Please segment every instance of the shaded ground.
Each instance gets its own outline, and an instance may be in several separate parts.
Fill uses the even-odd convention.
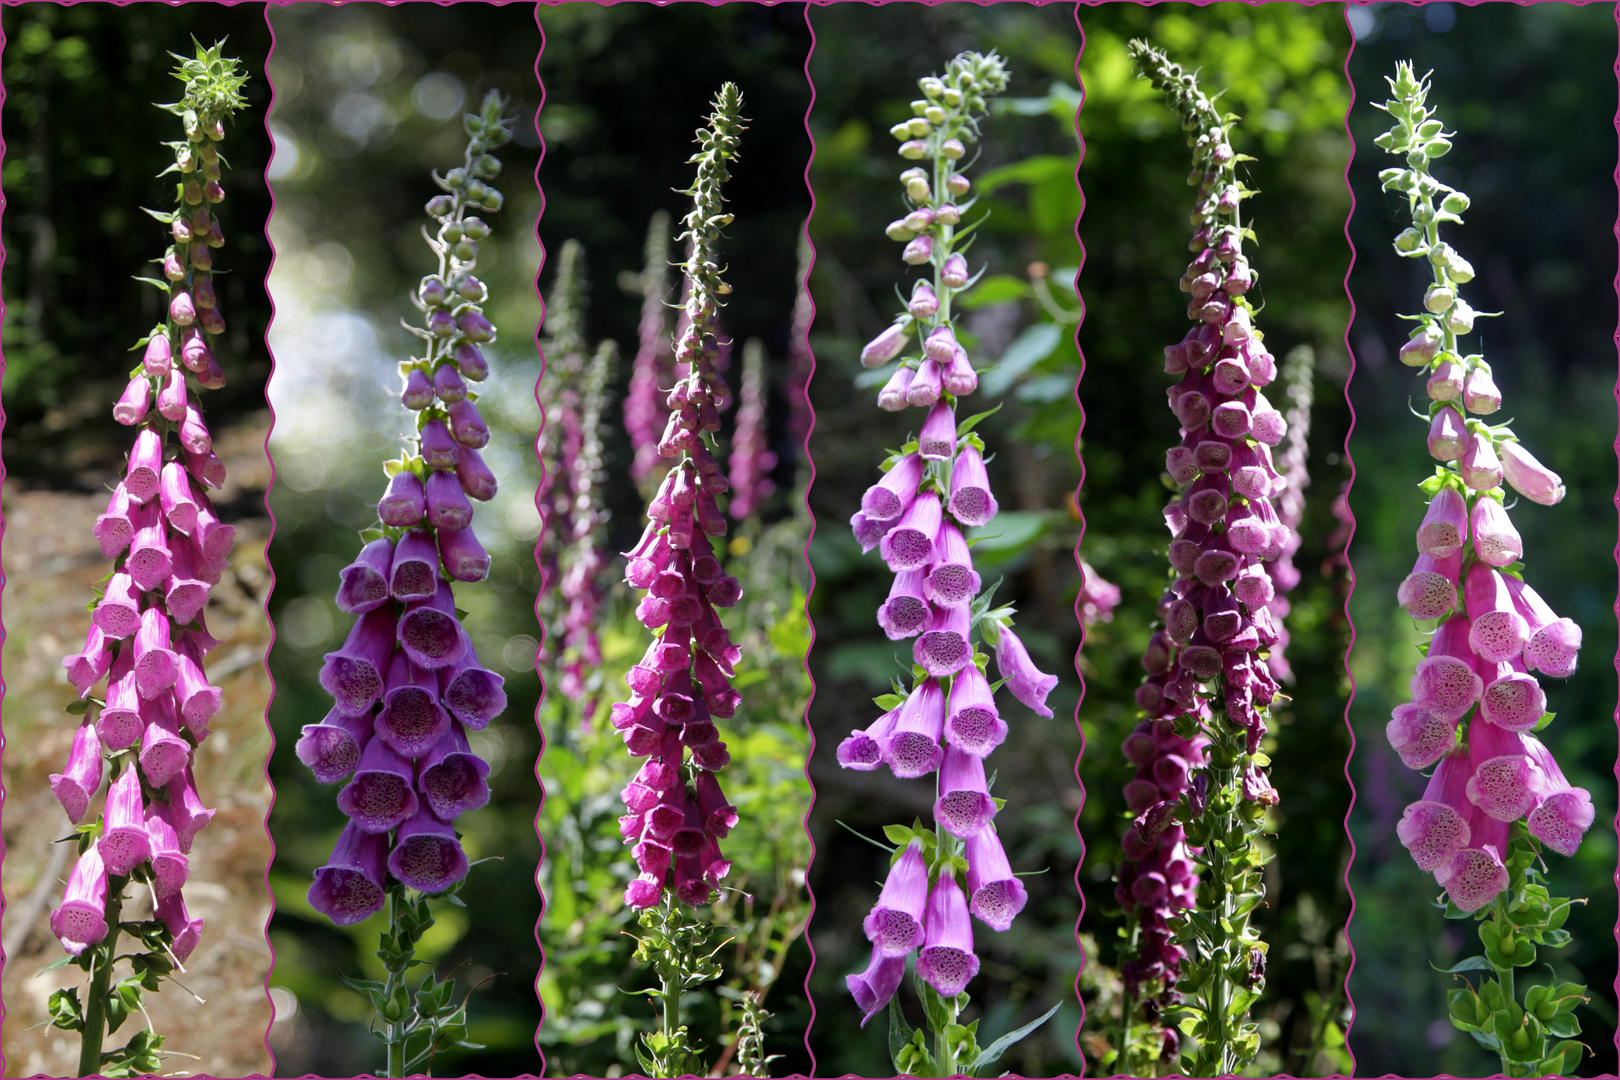
[[[222,644],[207,657],[207,676],[224,690],[225,704],[196,756],[196,776],[204,801],[219,812],[197,839],[185,892],[190,913],[205,920],[202,939],[180,979],[206,1006],[172,984],[148,998],[151,1023],[167,1038],[166,1075],[244,1076],[272,1071],[265,1040],[272,1010],[264,986],[271,958],[263,931],[271,910],[265,879],[272,848],[264,824],[272,796],[264,771],[271,744],[265,717],[271,686],[263,661],[271,636],[263,605],[271,581],[264,557],[269,528],[261,497],[270,477],[264,449],[268,415],[215,436],[230,479],[215,501],[238,530],[230,567],[213,590],[205,621]],[[75,723],[62,709],[74,696],[60,665],[61,656],[82,648],[93,584],[109,569],[90,530],[107,497],[28,488],[9,479],[0,494],[4,514],[3,567],[4,748],[0,768],[6,790],[0,829],[6,847],[0,881],[7,908],[0,920],[6,961],[0,984],[4,1002],[3,1047],[5,1076],[75,1075],[79,1039],[44,1023],[46,1002],[53,989],[84,982],[76,967],[40,970],[63,953],[47,925],[69,868],[69,846],[52,843],[72,831],[46,780],[66,762]],[[145,1022],[136,1014],[114,1035],[107,1048],[120,1045]],[[151,898],[132,892],[126,915],[144,918]]]

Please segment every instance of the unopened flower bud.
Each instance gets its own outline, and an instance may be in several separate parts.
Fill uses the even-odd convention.
[[[903,261],[911,265],[921,265],[930,261],[933,251],[933,236],[925,234],[914,238],[907,245],[902,254]]]
[[[487,295],[487,289],[481,281],[471,275],[459,275],[452,281],[451,286],[456,295],[467,301],[475,303],[483,301]]]
[[[453,335],[456,329],[456,321],[449,311],[443,308],[437,308],[428,317],[427,328],[434,337],[444,339]]]
[[[444,184],[451,189],[458,189],[466,186],[468,179],[465,168],[456,167],[448,171],[444,179]]]
[[[432,404],[434,397],[434,392],[426,374],[418,367],[412,367],[406,374],[404,387],[400,396],[401,403],[409,410],[418,411]]]
[[[216,180],[208,180],[204,187],[204,196],[207,202],[211,204],[216,204],[222,202],[226,196],[223,188]]]
[[[464,236],[475,241],[482,240],[490,235],[490,226],[478,217],[466,217],[462,223]],[[469,194],[473,188],[469,184]]]
[[[504,197],[501,192],[492,188],[487,188],[480,205],[483,209],[490,212],[498,212],[504,204]]]
[[[895,219],[886,228],[885,233],[888,238],[897,242],[906,242],[912,240],[917,234],[917,230],[910,228],[906,219]]]
[[[1396,236],[1394,243],[1397,250],[1403,253],[1411,253],[1417,251],[1423,239],[1421,231],[1414,227],[1408,227]]]
[[[927,144],[918,138],[903,143],[899,149],[900,156],[911,160],[919,160],[927,155]]]
[[[1428,447],[1432,457],[1437,461],[1445,462],[1457,459],[1462,453],[1466,437],[1466,433],[1461,416],[1454,407],[1448,405],[1440,409],[1431,420],[1431,428],[1428,438]]]
[[[931,227],[934,221],[934,212],[927,208],[920,208],[908,214],[903,220],[907,229],[915,233],[920,233]]]
[[[932,318],[938,311],[938,299],[932,287],[924,280],[918,280],[915,285],[908,306],[908,310],[911,315],[919,320]]]
[[[1424,305],[1429,312],[1436,314],[1443,313],[1452,306],[1456,299],[1455,292],[1448,286],[1437,284],[1430,287],[1425,294]]]
[[[901,319],[892,324],[864,347],[861,354],[861,362],[865,367],[872,368],[879,367],[899,356],[910,336],[912,325],[910,319]]]
[[[971,181],[965,175],[958,173],[950,176],[946,182],[946,186],[952,195],[959,196],[964,195],[971,189]]]
[[[1458,301],[1451,311],[1446,316],[1447,327],[1455,334],[1466,334],[1472,331],[1475,318],[1477,314],[1466,301]]]
[[[474,310],[466,310],[457,318],[456,323],[466,340],[476,343],[491,341],[495,335],[493,326],[481,312]]]
[[[934,212],[934,219],[937,223],[947,225],[955,225],[960,222],[961,217],[959,208],[953,204],[947,203],[937,208]]]
[[[1543,505],[1554,505],[1564,498],[1566,490],[1560,477],[1544,465],[1517,441],[1503,441],[1499,448],[1502,474],[1510,486],[1526,498]]]
[[[197,311],[190,292],[184,289],[177,289],[172,295],[169,307],[170,318],[177,324],[181,326],[189,326],[196,320]]]
[[[922,117],[915,117],[906,123],[910,134],[917,138],[926,137],[933,129],[932,124],[926,119]]]
[[[909,124],[904,121],[893,126],[889,130],[891,135],[898,140],[904,141],[911,138]]]
[[[1501,407],[1502,396],[1493,379],[1489,366],[1481,360],[1469,372],[1463,384],[1463,392],[1464,404],[1468,411],[1483,415],[1493,414]]]
[[[182,185],[182,198],[188,205],[197,205],[203,203],[203,190],[201,185],[195,178],[188,178]]]
[[[964,256],[959,253],[954,253],[946,259],[941,271],[940,280],[945,285],[954,288],[960,288],[966,285],[968,280],[968,269]]]
[[[965,155],[965,145],[958,139],[952,138],[944,141],[941,145],[941,152],[946,159],[954,161],[959,159]]]
[[[475,260],[477,255],[477,245],[472,241],[464,239],[452,245],[452,254],[459,261],[465,263]]]
[[[1439,330],[1425,323],[1399,351],[1399,357],[1402,363],[1408,366],[1419,367],[1425,366],[1433,360],[1443,340]]]
[[[178,281],[184,278],[186,271],[184,266],[181,262],[177,249],[171,247],[165,254],[162,265],[165,277],[172,281]]]

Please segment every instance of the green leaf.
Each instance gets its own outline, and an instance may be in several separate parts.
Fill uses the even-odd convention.
[[[1063,327],[1053,322],[1040,322],[1028,327],[1007,348],[980,380],[980,389],[989,399],[1003,396],[1016,380],[1036,364],[1050,356],[1063,340]]]
[[[958,424],[957,431],[958,439],[974,430],[979,423],[998,412],[1002,406],[999,404],[991,409],[971,416],[966,420]]]
[[[1448,969],[1441,969],[1436,965],[1430,964],[1435,971],[1442,971],[1447,974],[1459,974],[1472,971],[1495,971],[1496,969],[1484,955],[1475,955],[1464,959]]]
[[[903,825],[891,824],[884,827],[883,831],[886,838],[892,843],[903,849],[915,835],[912,829]]]
[[[911,1044],[914,1031],[906,1021],[901,1010],[898,997],[891,997],[888,1010],[889,1030],[888,1044],[892,1062],[897,1072],[901,1072],[901,1055]]]
[[[161,291],[167,296],[171,289],[171,283],[167,281],[143,276],[132,276],[132,280],[155,287]]]
[[[1013,1030],[1002,1036],[983,1049],[975,1060],[966,1067],[967,1071],[974,1072],[997,1061],[1005,1051],[1016,1044],[1051,1018],[1062,1007],[1060,1003],[1053,1006],[1040,1017]]]

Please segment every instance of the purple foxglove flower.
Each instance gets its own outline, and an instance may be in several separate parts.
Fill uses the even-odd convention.
[[[1228,439],[1238,439],[1247,436],[1251,431],[1252,419],[1249,405],[1240,400],[1229,400],[1216,405],[1212,412],[1209,423],[1213,433],[1221,438]]]
[[[447,409],[451,436],[459,446],[478,450],[488,444],[490,433],[477,408],[469,399],[450,403]]]
[[[393,605],[384,605],[361,616],[351,630],[342,649],[325,655],[319,678],[321,685],[336,701],[338,709],[346,715],[367,714],[379,698],[384,688],[384,678],[394,653],[396,619]]]
[[[212,349],[201,329],[196,327],[188,327],[181,332],[181,363],[187,368],[200,375],[211,367],[217,365]]]
[[[222,690],[209,684],[200,662],[200,656],[194,654],[196,648],[189,637],[183,635],[175,654],[177,675],[174,691],[174,701],[179,710],[179,718],[200,742],[208,733],[207,724],[222,706]]]
[[[996,653],[997,668],[1016,698],[1028,708],[1047,719],[1054,714],[1046,705],[1046,698],[1058,681],[1056,676],[1043,673],[1035,667],[1021,641],[1010,629],[1003,625],[1000,630]]]
[[[1255,401],[1251,407],[1250,434],[1262,444],[1269,447],[1278,445],[1287,433],[1287,421],[1281,412],[1277,411],[1263,395],[1256,394]]]
[[[431,535],[423,530],[412,530],[401,537],[393,551],[393,557],[389,572],[389,594],[398,600],[409,602],[431,597],[437,592],[439,580],[439,557]]]
[[[497,491],[497,480],[477,450],[463,446],[459,453],[454,475],[467,496],[482,501],[487,501],[493,498]]]
[[[171,343],[165,331],[153,334],[147,343],[143,356],[143,371],[145,375],[159,377],[167,375],[173,367]]]
[[[673,853],[678,857],[700,854],[708,838],[704,829],[704,818],[695,799],[687,795],[681,803],[681,823],[669,834],[669,842]]]
[[[907,391],[907,401],[910,405],[925,408],[933,406],[939,399],[943,389],[943,366],[933,359],[924,359]]]
[[[215,489],[222,487],[226,476],[224,465],[216,454],[199,455],[186,452],[185,457],[187,471],[206,486]]]
[[[127,573],[115,572],[109,581],[92,617],[93,624],[99,627],[109,639],[123,639],[134,632],[140,621],[140,593]]]
[[[490,769],[489,764],[472,751],[460,724],[452,726],[448,734],[431,748],[420,764],[418,787],[430,810],[440,819],[448,822],[463,813],[486,805],[490,797],[487,779]]]
[[[163,517],[179,532],[188,536],[194,535],[196,528],[198,505],[193,497],[187,473],[181,464],[177,461],[167,463],[160,474],[159,505]]]
[[[163,922],[170,932],[171,940],[169,950],[181,965],[190,957],[201,936],[202,920],[190,916],[185,906],[183,896],[179,891],[159,898],[154,908],[154,918]]]
[[[454,469],[459,451],[458,441],[452,437],[450,429],[443,420],[435,418],[426,422],[420,430],[420,450],[424,463],[429,468],[440,469]]]
[[[1121,603],[1122,593],[1118,586],[1106,581],[1090,566],[1082,562],[1082,586],[1080,596],[1082,625],[1087,626],[1112,620],[1114,609]]]
[[[402,756],[414,759],[422,756],[451,731],[450,717],[440,706],[438,700],[438,681],[435,672],[414,665],[403,653],[396,653],[388,670],[382,708],[375,721],[375,734]]]
[[[1502,504],[1494,498],[1482,497],[1477,499],[1470,517],[1475,553],[1482,562],[1494,567],[1508,566],[1523,557],[1523,542]],[[1449,487],[1445,492],[1456,493]]]
[[[1442,623],[1431,639],[1427,656],[1418,666],[1409,686],[1415,702],[1425,705],[1429,710],[1446,716],[1455,722],[1479,699],[1483,689],[1483,681],[1476,669],[1476,658],[1470,645],[1471,623],[1465,615],[1457,614]]]
[[[944,521],[934,541],[935,558],[927,572],[924,587],[926,597],[936,605],[957,606],[968,604],[980,591],[980,577],[973,568],[972,556],[964,536],[954,523]]]
[[[80,855],[69,876],[62,904],[50,914],[49,921],[53,935],[58,937],[69,954],[77,957],[89,946],[105,939],[108,929],[105,919],[108,887],[108,873],[96,846],[92,845]]]
[[[938,311],[938,300],[934,291],[926,280],[918,280],[915,284],[908,305],[908,312],[917,320],[931,319]]]
[[[1469,412],[1489,416],[1499,410],[1502,402],[1502,396],[1493,379],[1489,365],[1480,360],[1468,373],[1464,381],[1462,391],[1465,406]]]
[[[149,701],[173,686],[178,673],[174,654],[171,649],[171,627],[168,617],[160,608],[152,607],[142,612],[141,623],[134,636],[133,652],[136,687],[141,698]]]
[[[389,847],[386,834],[365,832],[356,822],[350,822],[344,829],[329,860],[314,872],[314,881],[307,896],[312,906],[341,927],[358,923],[381,911],[384,905],[384,861]]]
[[[179,839],[181,851],[189,854],[196,834],[208,825],[215,814],[215,810],[204,807],[197,792],[191,769],[189,766],[167,784],[171,819]]]
[[[876,904],[863,921],[863,927],[876,952],[887,957],[903,958],[925,941],[923,919],[928,897],[929,871],[923,859],[921,841],[913,839],[891,868]]]
[[[954,836],[965,839],[983,828],[995,816],[996,806],[988,792],[983,757],[965,751],[953,745],[947,745],[940,768],[939,785],[940,794],[934,805],[934,819]]]
[[[892,526],[892,523],[870,520],[864,512],[857,512],[850,521],[853,536],[860,545],[863,553],[868,553],[884,539]]]
[[[1556,787],[1542,765],[1552,758],[1533,736],[1519,734],[1479,719],[1470,724],[1468,753],[1472,774],[1466,784],[1466,794],[1471,803],[1496,820],[1511,823],[1528,814],[1555,791],[1570,789],[1560,771]],[[1540,751],[1540,755],[1532,755],[1531,743]]]
[[[155,589],[172,570],[172,561],[167,532],[159,503],[150,503],[133,509],[130,518],[133,529],[130,554],[125,564],[126,571],[142,591]]]
[[[1412,333],[1408,342],[1399,349],[1399,357],[1402,363],[1408,366],[1419,367],[1425,366],[1433,360],[1444,341],[1443,335],[1438,328],[1426,322]]]
[[[916,498],[917,489],[923,478],[926,466],[919,454],[905,455],[877,484],[867,489],[862,498],[862,512],[868,522],[894,522],[905,512]]]
[[[934,239],[932,235],[926,233],[910,240],[902,252],[902,260],[910,265],[921,265],[930,261],[933,255]]]
[[[1448,359],[1443,361],[1433,369],[1426,382],[1426,390],[1431,400],[1442,401],[1453,401],[1462,396],[1464,377],[1462,366],[1455,361]]]
[[[394,543],[385,536],[367,544],[358,555],[355,561],[340,573],[340,583],[336,596],[336,603],[340,610],[353,614],[363,614],[376,609],[390,599],[389,579],[394,559]]]
[[[219,522],[210,505],[205,499],[198,503],[198,523],[193,537],[206,561],[215,569],[224,569],[233,545],[236,530],[233,525]]]
[[[1469,538],[1469,513],[1465,498],[1452,487],[1448,486],[1441,489],[1431,500],[1423,520],[1417,532],[1417,546],[1420,553],[1439,559],[1445,559],[1455,554]],[[1476,548],[1478,544],[1478,525],[1482,512],[1480,508],[1488,503],[1501,507],[1493,500],[1481,499],[1473,512]]]
[[[705,877],[703,871],[703,862],[698,854],[678,856],[675,860],[675,869],[673,877],[673,890],[679,899],[693,907],[709,903],[714,887]]]
[[[1499,447],[1501,472],[1507,483],[1523,496],[1542,505],[1555,505],[1565,497],[1566,490],[1561,478],[1541,463],[1517,441],[1505,440]]]
[[[126,768],[109,787],[104,815],[102,834],[95,846],[109,874],[116,876],[128,876],[136,866],[147,861],[151,854],[150,840],[145,827],[145,812],[139,775],[134,769]]]
[[[928,335],[924,345],[924,352],[927,357],[943,364],[949,361],[957,348],[957,342],[953,331],[949,325],[941,325],[934,328]]]
[[[158,492],[162,460],[162,438],[154,428],[146,427],[139,432],[129,458],[124,486],[131,503],[145,504]]]
[[[505,679],[490,670],[484,670],[478,663],[478,657],[468,645],[467,652],[458,662],[438,670],[441,687],[441,701],[454,717],[471,729],[480,732],[505,711]]]
[[[878,404],[881,409],[892,412],[904,410],[909,405],[909,394],[917,373],[916,369],[902,365],[895,372],[879,392]]]
[[[93,532],[105,558],[114,559],[129,542],[133,533],[131,518],[132,501],[124,483],[120,482],[111,494],[106,510],[97,517]]]
[[[421,479],[409,470],[402,470],[391,478],[387,491],[380,501],[378,508],[379,517],[386,526],[408,528],[421,522],[426,515],[426,495]]]
[[[165,695],[145,705],[147,724],[143,735],[139,755],[140,771],[152,786],[161,787],[183,771],[189,762],[191,747],[180,735],[171,696]]]
[[[971,912],[994,930],[1000,932],[1008,930],[1013,918],[1025,907],[1028,892],[1011,870],[1010,864],[994,828],[988,826],[967,838],[965,852],[968,862],[967,888]]]
[[[452,826],[437,819],[425,807],[399,827],[394,848],[387,861],[388,870],[406,886],[427,893],[441,892],[463,879],[467,873],[469,862]]]
[[[116,752],[127,749],[140,739],[146,725],[141,715],[141,705],[136,683],[133,662],[133,648],[123,648],[112,665],[105,704],[96,722],[97,733],[106,749]]]
[[[1464,588],[1466,608],[1472,626],[1469,637],[1469,645],[1478,656],[1492,663],[1506,661],[1519,656],[1528,637],[1528,625],[1516,610],[1502,574],[1494,568],[1483,563],[1475,563],[1468,572]]]
[[[197,308],[189,291],[183,288],[178,288],[172,294],[169,306],[169,313],[171,320],[180,326],[189,326],[197,320]]]
[[[1508,847],[1511,827],[1506,823],[1496,821],[1475,808],[1469,817],[1470,845],[1434,871],[1436,880],[1447,892],[1451,901],[1464,911],[1472,912],[1490,903],[1496,895],[1508,887],[1509,875],[1500,858]]]
[[[477,382],[483,381],[488,376],[488,365],[480,350],[472,343],[462,343],[455,348],[453,358],[458,370],[464,378]]]
[[[153,890],[158,899],[178,894],[189,877],[189,858],[180,850],[178,835],[173,825],[169,807],[162,803],[155,803],[146,810],[145,827],[150,841]]]
[[[950,461],[956,448],[956,426],[954,409],[942,399],[931,408],[920,433],[918,454],[922,459],[934,461]]]
[[[1448,556],[1439,559],[1427,554],[1420,554],[1412,571],[1403,581],[1397,592],[1397,600],[1413,619],[1441,618],[1458,606],[1458,589],[1462,552],[1460,547]]]
[[[1528,813],[1527,822],[1530,833],[1561,854],[1574,856],[1581,838],[1596,818],[1589,791],[1570,786],[1547,747],[1531,736],[1524,736],[1531,756],[1544,780],[1534,809]]]
[[[877,612],[878,621],[890,640],[898,641],[919,634],[928,621],[932,612],[924,595],[924,580],[927,572],[922,568],[899,571],[896,575],[887,599]]]
[[[929,492],[917,495],[895,526],[883,535],[879,543],[880,553],[892,573],[926,566],[934,558],[934,538],[938,535],[943,518],[938,496]]]
[[[944,755],[940,745],[945,713],[945,697],[937,681],[930,678],[917,683],[899,709],[891,731],[881,742],[882,758],[897,778],[908,779],[932,773],[939,765]]]
[[[664,876],[662,872],[656,874],[643,872],[640,876],[629,883],[624,894],[624,901],[627,906],[637,910],[645,909],[656,905],[662,896]]]
[[[928,897],[925,921],[925,935],[917,963],[917,974],[943,996],[949,998],[961,993],[979,970],[979,960],[973,951],[972,929],[967,900],[951,872],[944,871]]]
[[[88,811],[89,803],[99,788],[103,777],[103,762],[95,727],[87,723],[76,729],[67,765],[62,773],[54,773],[48,776],[52,791],[73,823],[77,826]]]
[[[113,411],[114,418],[118,423],[128,426],[139,424],[146,416],[150,405],[150,383],[146,375],[138,375],[131,379],[122,395],[115,404]]]
[[[1505,581],[1516,608],[1527,624],[1528,636],[1523,655],[1527,667],[1555,677],[1568,677],[1575,669],[1583,635],[1580,627],[1568,618],[1560,618],[1533,589],[1518,579],[1509,577]]]
[[[440,581],[435,595],[431,599],[411,601],[397,623],[397,640],[411,661],[419,666],[437,669],[458,662],[467,652],[465,635],[456,618],[453,594],[448,582]]]
[[[1466,485],[1474,491],[1486,491],[1499,487],[1503,479],[1503,468],[1492,445],[1491,439],[1479,431],[1468,431],[1459,462],[1459,470]]]
[[[459,530],[442,530],[438,532],[439,552],[447,574],[454,580],[465,582],[479,582],[487,579],[493,560],[470,528]]]
[[[874,1016],[887,1006],[904,977],[906,968],[905,956],[885,955],[878,946],[874,945],[869,964],[863,973],[846,975],[846,986],[863,1013],[861,1028]]]
[[[1430,779],[1421,800],[1408,805],[1396,828],[1397,836],[1410,853],[1420,869],[1432,872],[1448,862],[1468,846],[1471,838],[1468,822],[1471,807],[1467,791],[1472,782],[1472,766],[1467,752],[1459,750],[1446,755]]]
[[[735,827],[739,819],[738,809],[728,803],[716,777],[709,771],[699,770],[695,779],[695,791],[699,813],[705,833],[712,838],[722,839],[727,837],[731,829]]]
[[[425,372],[419,367],[412,367],[406,374],[403,388],[400,394],[401,405],[412,411],[419,411],[431,405],[434,400],[434,388]]]
[[[160,415],[169,420],[178,422],[185,418],[188,406],[188,402],[184,370],[175,368],[163,380],[157,402],[157,409]]]
[[[880,367],[898,357],[904,349],[910,337],[913,323],[908,319],[900,319],[889,326],[863,348],[859,358],[863,366],[869,368]]]
[[[945,285],[952,288],[961,288],[966,285],[969,277],[967,263],[962,254],[954,252],[945,262],[941,271],[941,282]]]
[[[433,471],[429,476],[425,485],[427,521],[438,530],[460,530],[468,528],[474,512],[453,472]]]
[[[965,350],[958,344],[945,364],[943,375],[943,385],[945,390],[958,397],[969,395],[976,391],[978,384],[978,376]]]
[[[885,746],[896,729],[903,704],[885,713],[865,729],[856,729],[837,747],[837,759],[841,767],[862,771],[873,771],[884,762]]]
[[[931,675],[938,678],[954,674],[972,663],[973,648],[969,640],[971,618],[968,604],[951,607],[941,606],[934,609],[928,629],[923,632],[914,644],[914,661]]]
[[[1187,518],[1202,525],[1213,525],[1226,519],[1230,504],[1229,480],[1225,475],[1214,473],[1203,477],[1194,483],[1183,498],[1182,503]]]
[[[1480,716],[1491,724],[1506,730],[1516,732],[1528,731],[1540,721],[1546,712],[1546,697],[1537,680],[1526,672],[1521,659],[1481,665],[1484,685],[1480,695]]]
[[[1433,416],[1428,441],[1429,452],[1436,461],[1445,462],[1457,459],[1462,455],[1468,435],[1460,413],[1453,407],[1448,405],[1438,410]]]
[[[368,714],[349,716],[334,707],[320,723],[304,725],[295,750],[299,760],[311,769],[317,781],[326,784],[346,778],[353,773],[364,749],[373,734],[372,717]]]
[[[353,778],[338,794],[338,807],[362,830],[373,833],[386,833],[418,813],[419,801],[414,788],[415,771],[411,763],[397,753],[382,738],[372,738],[362,753]]]
[[[494,327],[483,314],[475,309],[467,309],[456,320],[456,325],[466,341],[474,343],[484,343],[493,340],[495,335]]]
[[[974,447],[967,445],[957,456],[953,464],[948,509],[955,518],[964,525],[974,527],[986,525],[995,515],[999,507],[991,492],[985,467],[982,457]]]
[[[991,695],[990,683],[976,665],[969,664],[951,680],[951,694],[944,719],[944,743],[965,752],[983,759],[1005,739],[1008,727],[996,710],[995,696]]]

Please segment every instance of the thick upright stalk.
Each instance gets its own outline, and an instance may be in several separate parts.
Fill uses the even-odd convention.
[[[91,1076],[100,1074],[103,1041],[106,1034],[105,1003],[110,991],[112,974],[120,930],[119,924],[122,900],[121,890],[111,890],[106,913],[108,936],[97,948],[98,959],[94,965],[82,1032],[78,1076]]]

